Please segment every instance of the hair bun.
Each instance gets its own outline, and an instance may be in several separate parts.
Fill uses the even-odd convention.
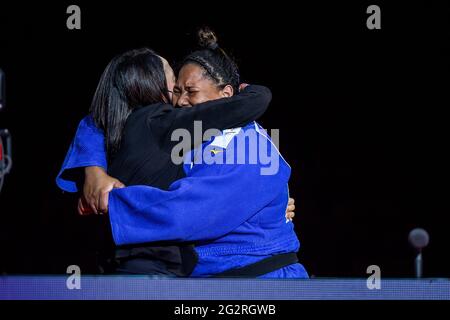
[[[206,48],[214,50],[218,48],[217,37],[215,33],[209,28],[207,27],[203,27],[205,28],[201,28],[198,32],[199,45],[204,48]]]

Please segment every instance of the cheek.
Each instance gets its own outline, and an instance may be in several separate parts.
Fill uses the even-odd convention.
[[[224,97],[221,93],[221,91],[215,88],[213,88],[205,92],[208,100],[214,100],[219,99]]]
[[[213,100],[212,99],[208,97],[208,96],[201,92],[199,92],[187,98],[189,102],[191,105],[195,105],[201,103],[211,100]]]

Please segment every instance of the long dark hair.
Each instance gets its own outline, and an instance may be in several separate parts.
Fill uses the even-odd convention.
[[[191,63],[195,63],[204,69],[204,75],[213,81],[218,87],[222,89],[227,85],[231,85],[236,93],[239,91],[240,77],[238,67],[234,60],[218,45],[218,39],[216,34],[208,27],[203,27],[197,31],[198,43],[200,50],[194,51],[185,58],[179,67],[180,68],[185,65]]]
[[[170,101],[166,80],[163,63],[161,59],[153,50],[147,48],[143,48],[126,52],[113,58],[104,71],[101,77],[91,104],[90,113],[98,127],[104,130],[106,149],[109,162],[119,149],[126,120],[133,110],[140,107],[160,102]]]

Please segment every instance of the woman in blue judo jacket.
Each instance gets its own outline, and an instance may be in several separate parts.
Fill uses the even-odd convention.
[[[134,186],[113,190],[109,196],[109,215],[113,237],[117,246],[132,245],[161,241],[178,242],[193,242],[199,260],[190,276],[256,276],[282,278],[305,278],[308,274],[297,261],[296,254],[299,244],[291,222],[285,219],[288,196],[287,184],[291,170],[264,131],[254,121],[242,127],[223,131],[222,135],[215,137],[187,155],[185,163],[182,167],[186,177],[175,181],[167,190],[145,186]],[[180,106],[188,107],[203,102],[233,95],[238,89],[239,80],[236,66],[218,46],[212,33],[207,33],[202,37],[208,48],[193,53],[186,58],[180,71],[177,85],[174,89],[174,102]],[[105,168],[103,133],[87,120],[79,126],[75,142],[67,157],[61,173],[70,168],[99,166]],[[126,141],[137,141],[142,134],[127,128],[129,120],[127,120],[124,138],[119,150],[125,148],[128,153],[135,154]],[[239,162],[238,158],[252,158],[254,153],[258,155],[262,153],[274,161],[269,165],[259,157],[255,162]],[[70,183],[59,175],[58,182],[61,188],[68,190]],[[197,154],[207,155],[203,162],[194,161]],[[127,168],[127,157],[123,158],[118,167]],[[112,173],[110,165],[107,172],[129,185],[125,180]],[[248,136],[253,137],[256,147],[244,139]],[[132,176],[146,174],[134,170]],[[152,162],[152,158],[146,158],[146,162]],[[221,157],[227,161],[217,161]],[[133,267],[140,266],[139,261]]]

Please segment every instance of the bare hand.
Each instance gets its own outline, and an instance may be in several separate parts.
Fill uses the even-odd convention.
[[[126,186],[123,183],[107,174],[102,167],[85,167],[85,181],[83,189],[83,196],[79,201],[78,210],[81,215],[90,213],[99,214],[108,213],[108,200],[109,192],[115,188],[122,188]]]
[[[78,199],[78,204],[77,208],[79,215],[89,215],[94,214],[94,211],[90,208],[85,199],[84,196],[83,196]]]
[[[248,86],[250,85],[246,83],[241,83],[239,86],[239,92],[241,92]]]
[[[292,221],[295,216],[295,200],[293,198],[289,198],[288,205],[286,211],[286,219],[290,221]]]

